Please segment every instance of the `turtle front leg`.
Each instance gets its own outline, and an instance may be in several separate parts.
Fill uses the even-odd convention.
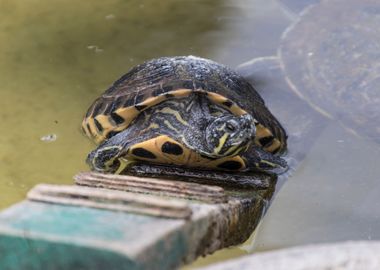
[[[101,145],[89,154],[86,160],[87,163],[93,171],[109,173],[113,173],[117,171],[120,165],[119,158],[124,147],[118,145],[114,145],[106,146]]]
[[[114,173],[118,171],[122,163],[124,157],[127,155],[128,150],[130,146],[143,141],[152,136],[151,132],[149,133],[136,136],[136,134],[127,129],[115,135],[101,144],[94,150],[88,154],[86,161],[90,168],[94,171],[105,173]]]
[[[246,161],[246,166],[249,171],[262,171],[274,173],[279,174],[286,172],[288,170],[288,166],[286,161],[280,157],[266,151],[262,149],[255,145],[253,145],[248,149],[249,150],[242,155]]]

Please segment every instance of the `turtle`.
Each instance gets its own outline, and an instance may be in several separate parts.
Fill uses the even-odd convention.
[[[380,97],[379,93],[380,77],[380,55],[379,51],[380,45],[380,6],[378,0],[365,0],[361,1],[349,0],[334,0],[330,1],[323,1],[319,4],[309,7],[300,15],[299,19],[284,32],[279,49],[279,57],[284,74],[288,83],[296,94],[320,113],[330,119],[336,120],[347,130],[356,135],[366,137],[376,142],[380,142],[380,127],[379,123],[380,113]]]
[[[210,60],[194,56],[177,56],[153,59],[136,66],[116,81],[89,107],[82,123],[83,132],[99,146],[88,154],[86,161],[92,170],[104,173],[121,173],[120,168],[138,163],[157,165],[164,165],[201,170],[212,170],[232,172],[260,171],[271,172],[285,171],[288,163],[281,157],[287,150],[287,136],[286,131],[265,105],[264,101],[249,82],[237,73],[228,67]]]

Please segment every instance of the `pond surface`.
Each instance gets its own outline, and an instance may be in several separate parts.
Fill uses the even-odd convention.
[[[27,191],[39,182],[50,183],[71,184],[73,175],[79,171],[87,169],[84,160],[87,154],[94,146],[80,133],[80,124],[84,113],[93,100],[129,68],[150,58],[174,55],[199,55],[235,67],[256,58],[276,55],[282,33],[296,18],[299,11],[311,1],[218,0],[168,0],[164,1],[144,0],[118,0],[82,2],[69,0],[52,2],[45,0],[18,1],[2,0],[0,4],[0,62],[2,134],[0,138],[0,208],[4,208],[24,198]],[[197,262],[193,266],[198,266],[252,252],[302,244],[358,239],[380,239],[380,210],[378,196],[380,192],[380,149],[379,144],[363,136],[355,135],[339,123],[337,119],[329,119],[319,116],[314,121],[318,127],[314,135],[290,133],[290,146],[299,147],[298,141],[308,141],[308,146],[296,158],[298,166],[289,179],[280,181],[276,196],[255,236],[241,247],[224,250]],[[266,92],[263,95],[271,109],[291,131],[292,122],[291,115],[276,110],[275,105],[284,102],[276,93]],[[305,115],[316,112],[305,103]],[[299,99],[289,94],[289,98]]]

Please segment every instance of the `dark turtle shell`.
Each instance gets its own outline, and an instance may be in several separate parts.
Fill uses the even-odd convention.
[[[251,85],[240,75],[225,66],[209,60],[192,56],[182,56],[180,57],[164,57],[148,61],[133,68],[126,74],[119,79],[90,106],[82,123],[82,127],[87,136],[99,143],[128,127],[140,112],[167,99],[185,97],[195,91],[203,93],[212,101],[224,107],[237,115],[248,113],[252,115],[257,122],[257,134],[255,142],[269,152],[282,152],[286,147],[286,133],[280,124],[266,107],[263,100]]]

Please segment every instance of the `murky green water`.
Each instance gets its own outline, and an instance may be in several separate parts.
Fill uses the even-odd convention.
[[[0,0],[0,69],[2,134],[0,138],[0,209],[25,198],[26,191],[38,183],[72,183],[72,176],[79,171],[87,169],[84,163],[85,156],[93,146],[80,132],[80,124],[84,113],[93,100],[116,79],[131,67],[147,59],[168,55],[186,55],[191,54],[214,59],[233,67],[256,57],[271,56],[276,54],[281,34],[294,18],[292,12],[285,8],[276,1],[251,0],[175,0],[157,1],[153,0],[65,1],[30,0],[26,1]],[[380,166],[376,166],[380,157],[379,145],[367,139],[353,135],[330,119],[314,140],[301,166],[288,181],[283,184],[257,233],[256,241],[245,244],[245,251],[265,250],[298,244],[355,239],[380,239],[380,214],[378,204]],[[244,254],[243,250],[235,248],[220,252],[194,265],[200,265]],[[42,141],[41,137],[54,134],[58,137],[54,141]],[[271,107],[282,100],[267,100]],[[301,140],[303,134],[292,134]]]

